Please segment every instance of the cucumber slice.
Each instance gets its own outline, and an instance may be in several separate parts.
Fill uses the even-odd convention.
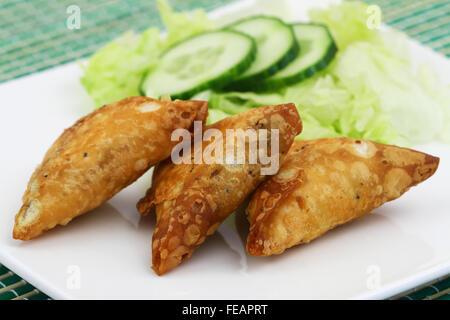
[[[258,91],[267,91],[276,90],[282,87],[294,84],[312,76],[329,65],[333,59],[337,51],[336,45],[327,27],[319,24],[311,24],[297,23],[292,25],[294,29],[295,35],[300,47],[300,52],[294,60],[283,69],[272,76],[263,80],[252,89]]]
[[[144,76],[140,88],[142,94],[151,97],[159,97],[163,95],[169,95],[174,99],[188,99],[195,94],[211,87],[222,87],[232,81],[249,67],[255,58],[256,52],[256,44],[252,38],[244,34],[231,30],[223,30],[203,33],[184,40],[170,48],[162,54],[158,65],[151,72]]]
[[[242,19],[226,27],[226,29],[235,30],[246,34],[252,37],[256,40],[257,48],[256,58],[252,65],[232,83],[226,89],[242,91],[247,90],[252,87],[254,83],[272,75],[283,68],[297,56],[299,49],[292,27],[276,17],[262,16],[253,16],[253,17]]]

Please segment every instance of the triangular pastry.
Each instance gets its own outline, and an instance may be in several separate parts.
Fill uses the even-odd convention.
[[[334,138],[294,142],[277,175],[273,176],[260,186],[253,195],[247,209],[248,218],[250,222],[250,231],[247,241],[247,250],[250,255],[265,256],[282,253],[286,249],[301,243],[307,243],[335,227],[362,216],[388,201],[398,198],[411,187],[429,178],[437,170],[439,158],[409,149],[362,140],[347,138]]]
[[[99,206],[138,178],[152,166],[170,155],[171,149],[177,142],[171,140],[171,133],[178,128],[190,129],[195,120],[206,121],[208,104],[202,101],[160,101],[145,97],[132,97],[103,107],[82,118],[71,127],[65,130],[47,152],[42,162],[37,168],[31,178],[23,198],[23,205],[15,218],[13,237],[17,239],[28,240],[57,225],[65,225],[75,217]]]
[[[249,140],[246,140],[246,149],[245,162],[238,164],[225,162],[219,163],[176,164],[168,159],[156,167],[153,177],[153,182],[145,197],[139,201],[137,206],[139,211],[146,216],[155,205],[157,220],[153,235],[152,248],[153,269],[159,275],[163,274],[190,257],[195,249],[204,242],[206,237],[212,235],[225,218],[235,210],[262,181],[266,179],[268,175],[262,175],[263,165],[258,161],[252,165],[249,160]],[[215,129],[224,134],[222,147],[226,145],[226,129],[255,129],[255,132],[274,129],[279,131],[279,150],[270,156],[276,156],[280,162],[289,149],[295,137],[301,130],[301,122],[294,103],[275,106],[269,106],[252,109],[222,120],[205,128],[205,132],[209,129]],[[269,133],[266,141],[270,151],[274,138]],[[212,142],[204,141],[201,150],[205,150]],[[192,159],[194,153],[195,145],[192,149]],[[264,142],[258,138],[258,143]]]

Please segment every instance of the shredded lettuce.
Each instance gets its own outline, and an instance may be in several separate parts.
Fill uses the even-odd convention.
[[[223,119],[232,115],[233,114],[230,114],[218,109],[209,109],[208,113],[207,124],[208,125],[219,121]]]
[[[152,28],[139,35],[132,32],[128,32],[114,41],[108,44],[90,58],[86,66],[82,65],[84,72],[81,82],[94,101],[97,107],[119,100],[126,97],[139,95],[139,86],[141,79],[145,72],[155,65],[159,54],[162,48],[162,42],[159,36],[160,31],[156,28]]]
[[[347,136],[406,146],[423,143],[438,138],[450,141],[450,87],[439,88],[437,77],[431,72],[430,67],[425,67],[416,72],[408,58],[407,41],[404,35],[393,30],[383,31],[367,28],[367,5],[354,1],[331,6],[326,9],[314,9],[309,12],[310,19],[327,25],[335,39],[340,50],[332,64],[319,74],[310,79],[270,94],[263,94],[247,92],[212,93],[209,106],[233,114],[248,108],[265,105],[292,102],[296,104],[303,122],[303,131],[297,139],[311,139],[325,137]]]
[[[212,29],[214,25],[201,10],[185,13],[175,13],[165,0],[157,0],[158,7],[161,18],[167,30],[166,38],[158,28],[152,27],[140,34],[129,31],[114,41],[109,43],[88,59],[87,65],[82,65],[84,72],[81,82],[98,107],[121,99],[126,97],[140,95],[139,88],[143,75],[155,66],[161,53],[171,45],[189,36]]]
[[[363,90],[352,93],[330,74],[322,74],[291,87],[286,88],[278,93],[264,94],[245,92],[213,93],[210,99],[210,108],[220,110],[230,114],[234,114],[255,107],[291,102],[295,103],[301,116],[303,124],[303,131],[297,139],[310,139],[326,137],[348,136],[374,140],[385,143],[405,144],[404,140],[394,131],[388,116],[384,115],[380,109],[377,96],[374,92]]]
[[[394,129],[403,137],[415,144],[423,143],[431,140],[443,130],[443,108],[433,96],[427,93],[421,85],[409,61],[393,54],[387,48],[369,43],[361,42],[350,45],[342,54],[332,72],[349,91],[353,93],[357,90],[371,90],[379,98],[376,104],[380,115],[388,115]]]
[[[312,9],[307,13],[312,21],[321,23],[328,26],[332,35],[336,42],[339,49],[345,49],[350,44],[356,41],[362,41],[380,43],[380,36],[376,29],[369,29],[367,26],[368,15],[367,10],[368,6],[362,2],[354,1],[349,2],[343,2],[340,4],[332,4],[326,9]]]
[[[367,5],[356,1],[352,1],[330,6],[326,9],[314,9],[309,12],[310,19],[328,26],[340,49],[333,62],[324,70],[306,81],[269,93],[241,92],[215,92],[208,90],[197,95],[192,99],[209,100],[209,124],[251,108],[292,102],[296,104],[303,122],[303,131],[298,139],[346,136],[405,146],[423,143],[438,138],[450,142],[450,86],[441,86],[437,77],[429,66],[420,66],[416,71],[409,59],[406,36],[393,30],[382,31],[377,29],[369,29],[366,25],[368,16]],[[152,69],[161,53],[175,43],[195,34],[214,28],[212,22],[207,19],[204,12],[176,13],[171,9],[166,0],[157,0],[160,15],[168,33],[164,38],[158,28],[151,28],[140,35],[130,32],[110,43],[90,58],[81,81],[98,106],[129,96],[138,95],[139,84],[144,74]]]
[[[166,0],[157,0],[158,8],[161,19],[166,28],[168,33],[165,42],[165,46],[168,47],[182,40],[191,36],[214,28],[215,26],[212,21],[207,18],[205,12],[202,10],[196,10],[186,13],[180,13],[174,12]]]

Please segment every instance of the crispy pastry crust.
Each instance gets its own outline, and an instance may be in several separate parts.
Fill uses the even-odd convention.
[[[247,241],[247,250],[250,255],[265,256],[282,253],[285,249],[301,243],[307,243],[335,227],[362,216],[388,201],[398,198],[411,187],[416,185],[433,175],[438,166],[439,158],[409,149],[362,140],[347,138],[335,138],[306,141],[295,141],[278,173],[260,186],[254,194],[247,208],[247,212],[250,223],[250,231]]]
[[[260,174],[261,164],[255,164],[180,164],[176,165],[168,159],[158,165],[154,173],[152,187],[148,190],[146,196],[137,203],[138,210],[144,215],[148,214],[152,207],[156,206],[157,223],[153,234],[152,247],[153,269],[160,276],[190,257],[196,247],[203,243],[206,237],[212,235],[224,219],[238,207],[243,200],[267,177]],[[212,128],[220,130],[226,140],[225,129],[279,129],[280,158],[284,157],[296,136],[301,132],[301,122],[294,104],[263,107],[249,110],[223,120],[205,128],[205,130]],[[207,145],[211,142],[203,142],[203,151]],[[246,148],[248,159],[248,148]],[[269,146],[271,141],[269,136]]]
[[[170,155],[171,147],[177,143],[171,141],[172,131],[178,128],[190,128],[194,120],[200,120],[204,122],[207,116],[207,102],[199,101],[160,101],[145,97],[131,97],[103,107],[80,119],[71,127],[65,130],[50,148],[30,179],[27,189],[23,197],[23,205],[15,218],[13,237],[17,239],[28,240],[38,236],[43,232],[58,225],[65,225],[75,217],[99,206],[125,187],[132,183],[152,166]]]

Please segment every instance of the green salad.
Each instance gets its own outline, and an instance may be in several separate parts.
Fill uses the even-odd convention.
[[[95,102],[97,107],[129,96],[144,95],[157,98],[167,94],[173,98],[208,100],[210,106],[208,122],[212,123],[250,108],[291,102],[295,103],[302,118],[304,129],[298,139],[345,136],[404,146],[419,144],[438,139],[450,142],[450,87],[441,85],[430,66],[414,67],[408,58],[407,39],[402,33],[392,30],[368,29],[367,24],[367,6],[359,2],[346,2],[323,9],[314,9],[309,12],[310,22],[289,23],[280,18],[268,16],[253,16],[235,22],[223,28],[217,28],[201,10],[184,13],[173,12],[166,0],[157,0],[161,18],[166,28],[165,32],[153,27],[140,34],[129,32],[104,47],[92,56],[83,67],[84,73],[81,82]]]

